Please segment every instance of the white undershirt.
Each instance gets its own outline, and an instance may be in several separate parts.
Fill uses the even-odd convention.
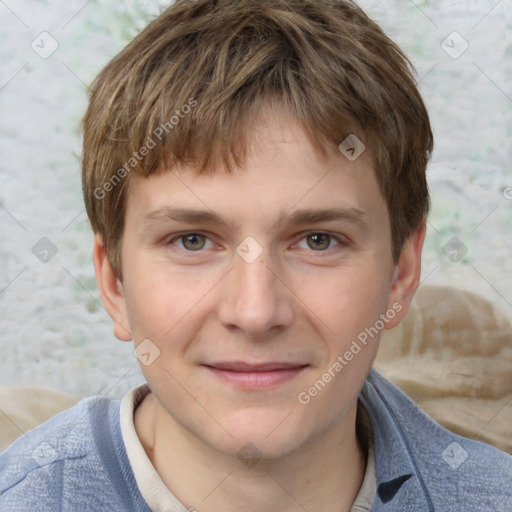
[[[122,436],[130,464],[140,492],[152,512],[187,512],[187,508],[177,500],[162,480],[147,455],[137,435],[134,424],[134,413],[136,408],[140,404],[150,391],[149,387],[145,384],[137,387],[128,392],[121,401],[120,410],[120,423]],[[376,490],[375,459],[372,436],[370,434],[368,446],[368,457],[365,474],[362,485],[350,512],[369,512],[375,497]]]

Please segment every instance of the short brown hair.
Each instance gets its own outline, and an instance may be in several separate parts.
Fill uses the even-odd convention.
[[[305,130],[313,146],[324,155],[326,144],[339,144],[350,134],[354,134],[366,144],[390,216],[394,262],[398,260],[404,242],[427,216],[430,204],[425,169],[434,144],[428,114],[417,88],[411,63],[402,51],[354,2],[346,0],[178,0],[153,21],[102,70],[92,85],[90,103],[83,122],[84,138],[82,161],[82,180],[86,209],[94,232],[101,234],[109,260],[117,276],[122,279],[120,246],[124,227],[126,192],[133,175],[147,176],[183,165],[193,165],[197,173],[206,173],[222,162],[230,172],[233,166],[242,167],[247,153],[249,123],[266,103],[275,103],[285,107]]]

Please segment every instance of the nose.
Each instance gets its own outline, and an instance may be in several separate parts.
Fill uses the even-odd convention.
[[[255,261],[249,263],[237,254],[234,255],[233,269],[226,277],[222,291],[222,295],[218,312],[220,322],[228,329],[239,329],[248,338],[264,338],[269,336],[271,331],[279,330],[291,324],[294,316],[293,301],[293,295],[278,267],[272,264],[264,251]]]

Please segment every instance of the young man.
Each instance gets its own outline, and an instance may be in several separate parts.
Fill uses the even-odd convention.
[[[14,443],[0,458],[0,510],[13,510],[260,511],[512,511],[512,457],[489,446],[453,435],[429,419],[401,392],[372,369],[381,331],[396,326],[404,317],[419,282],[421,253],[429,204],[425,170],[433,146],[428,116],[403,53],[354,3],[344,0],[181,0],[172,5],[106,66],[96,79],[84,123],[83,186],[86,208],[95,233],[94,261],[101,297],[113,320],[116,337],[133,343],[147,382],[118,401],[91,396]]]

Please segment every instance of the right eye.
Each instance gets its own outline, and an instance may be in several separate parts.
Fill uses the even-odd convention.
[[[210,248],[213,246],[213,242],[209,238],[204,235],[200,233],[193,232],[189,232],[174,237],[167,242],[167,245],[174,245],[180,249],[184,251],[191,252],[198,252],[205,248],[205,247],[209,241],[211,245]]]

